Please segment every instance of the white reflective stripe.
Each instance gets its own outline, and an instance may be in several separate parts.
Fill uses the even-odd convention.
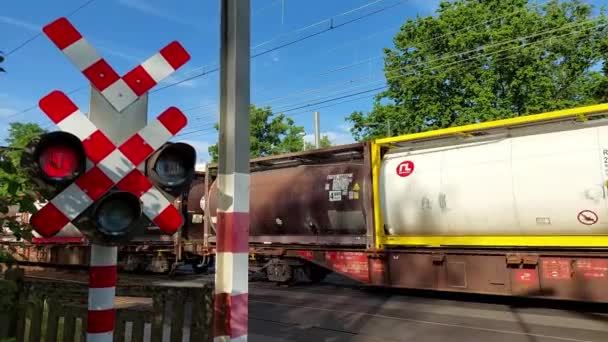
[[[165,78],[175,71],[171,65],[170,65],[160,53],[158,53],[145,61],[141,65],[157,83]]]
[[[87,333],[86,340],[86,342],[113,342],[113,331],[109,331],[111,332],[101,333]]]
[[[173,136],[158,119],[151,122],[138,133],[155,151],[160,147],[166,142]]]
[[[143,212],[151,221],[155,218],[166,208],[171,204],[157,188],[153,187],[145,193],[140,197],[143,207]]]
[[[61,121],[57,125],[62,131],[71,133],[83,141],[97,130],[97,128],[81,111],[77,110],[77,111],[73,113]]]
[[[118,183],[121,180],[130,172],[135,168],[134,164],[125,157],[124,154],[117,149],[116,149],[106,157],[97,165],[103,173],[111,179],[114,183]]]
[[[125,82],[122,78],[115,82],[110,86],[101,92],[104,97],[112,104],[116,110],[120,112],[131,104],[139,98],[133,91]]]
[[[230,342],[247,342],[247,335],[241,335],[243,336],[235,337],[231,338]]]
[[[107,288],[89,288],[88,293],[88,310],[106,310],[114,308],[115,291],[115,287],[109,287]]]
[[[54,238],[57,237],[80,237],[84,236],[82,234],[77,227],[70,222],[68,222],[60,231],[53,236]]]
[[[81,71],[86,69],[96,62],[101,59],[101,58],[95,49],[83,37],[81,39],[72,44],[63,50],[62,50],[70,60]]]
[[[218,211],[223,212],[228,212],[249,213],[249,196],[235,196],[235,193],[241,194],[249,192],[250,182],[250,174],[236,173],[237,172],[229,174],[218,174],[218,184],[220,189],[225,189],[225,196],[220,196],[220,198],[226,198],[230,202],[221,200],[218,204]]]
[[[75,218],[94,202],[92,200],[76,183],[72,183],[67,188],[54,198],[51,201],[61,212],[71,220]]]
[[[231,338],[230,336],[224,336],[214,337],[214,338],[213,342],[247,342],[247,335],[241,335],[243,336],[235,337]]]
[[[108,246],[93,244],[91,246],[90,266],[112,266],[116,265],[117,259],[117,246]]]
[[[233,295],[248,293],[248,253],[220,252],[216,254],[216,269],[220,269],[223,271],[216,273],[214,290],[216,294],[221,293],[227,293]]]

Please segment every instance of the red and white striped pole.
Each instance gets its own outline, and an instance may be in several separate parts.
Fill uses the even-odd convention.
[[[87,328],[87,342],[112,342],[116,314],[114,305],[115,295],[115,289],[117,281],[117,270],[116,266],[117,256],[117,247],[92,244],[90,254],[89,286],[88,305]]]
[[[220,121],[218,177],[219,194],[218,205],[217,242],[214,311],[214,342],[234,341],[247,342],[248,322],[248,250],[249,228],[249,158],[250,148],[249,144],[250,68],[250,0],[221,0],[220,97]]]

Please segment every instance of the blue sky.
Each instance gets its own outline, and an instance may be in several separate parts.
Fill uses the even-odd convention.
[[[407,17],[432,14],[439,0],[409,0],[389,10],[267,54],[252,60],[251,100],[258,106],[269,105],[279,111],[382,85],[382,48],[392,46],[392,38]],[[125,73],[173,40],[181,41],[193,58],[161,86],[184,78],[196,72],[217,67],[219,51],[219,0],[184,0],[180,1],[142,0],[97,0],[70,18],[73,23],[119,73]],[[66,92],[87,85],[86,79],[68,61],[45,36],[40,36],[7,58],[4,66],[8,71],[0,80],[0,139],[5,140],[8,121],[37,122],[50,129],[50,122],[38,108],[14,117],[10,114],[35,104],[43,96],[56,89]],[[400,0],[252,0],[252,55],[306,35],[326,29],[330,24],[323,19],[334,18],[335,26]],[[217,120],[219,73],[210,74],[151,94],[149,116],[154,117],[168,106],[175,105],[185,111],[189,118],[189,125],[183,132],[195,132],[178,138],[196,146],[200,162],[208,159],[207,147],[218,139],[212,124]],[[0,16],[0,50],[7,52],[42,30],[42,26],[80,6],[85,0],[20,0],[4,4]],[[371,109],[371,92],[330,107],[333,102],[287,113],[310,134],[313,128],[313,111],[320,106],[322,132],[329,135],[335,144],[352,142],[345,117],[353,111]],[[70,95],[82,110],[88,110],[88,89]]]
[[[353,67],[327,73],[346,65],[381,55],[383,47],[390,46],[392,37],[406,18],[420,14],[431,14],[438,1],[412,0],[389,10],[254,59],[251,65],[251,99],[257,105],[269,105],[278,110],[291,108],[360,89],[367,89],[382,80],[382,58],[377,58]],[[219,1],[98,0],[69,18],[73,23],[119,73],[125,73],[174,39],[181,41],[193,58],[164,84],[174,82],[196,72],[217,66],[219,51]],[[88,84],[86,80],[45,36],[40,36],[7,58],[4,67],[8,70],[0,83],[0,139],[5,140],[8,121],[38,122],[51,129],[50,122],[38,108],[17,116],[11,114],[35,104],[43,96],[55,89],[66,92]],[[302,1],[296,0],[252,0],[252,53],[258,53],[298,38],[328,28],[329,21],[307,28],[305,27],[333,17],[336,25],[397,2],[397,0]],[[200,162],[208,159],[207,146],[217,140],[212,124],[217,120],[218,72],[151,94],[149,117],[155,116],[168,106],[174,105],[184,110],[193,107],[204,107],[185,111],[189,118],[189,125],[183,132],[197,132],[178,138],[196,145]],[[5,4],[0,15],[0,50],[7,52],[42,30],[42,26],[80,6],[85,0],[22,0]],[[321,129],[336,143],[352,142],[344,117],[354,110],[369,110],[372,100],[371,94],[364,98],[321,109]],[[314,106],[303,110],[287,112],[311,134]],[[88,110],[89,90],[82,90],[70,96],[84,111]],[[367,5],[371,5],[343,15],[339,14]],[[357,80],[351,85],[345,84],[350,80]]]

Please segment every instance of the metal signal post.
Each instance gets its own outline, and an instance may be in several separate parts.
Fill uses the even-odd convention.
[[[249,164],[250,144],[249,140],[250,74],[250,0],[221,0],[220,55],[220,119],[218,179],[219,190],[216,267],[214,311],[214,341],[246,341],[248,329],[248,250],[249,228]]]

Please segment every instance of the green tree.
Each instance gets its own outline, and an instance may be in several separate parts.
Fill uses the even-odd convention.
[[[31,140],[46,132],[41,127],[33,123],[10,123],[8,133],[10,134],[6,140],[8,146],[4,148],[0,148],[0,227],[6,227],[12,230],[14,234],[17,238],[24,238],[29,241],[30,233],[29,228],[20,224],[12,214],[17,210],[31,212],[35,212],[34,203],[38,197],[37,187],[30,182],[21,164],[21,158],[24,150]]]
[[[251,104],[250,111],[250,148],[251,150],[250,154],[252,158],[260,157],[290,152],[301,151],[304,143],[303,138],[304,129],[300,126],[296,126],[293,119],[282,114],[273,114],[270,107],[259,108]],[[212,162],[218,162],[218,144],[210,146],[208,150],[212,158]],[[216,123],[215,129],[220,129]]]
[[[603,11],[592,19],[592,7],[578,0],[550,1],[541,6],[524,0],[485,1],[473,0],[441,1],[435,16],[409,18],[394,38],[394,48],[385,50],[385,74],[388,88],[377,96],[372,110],[368,113],[354,112],[348,118],[353,124],[351,131],[357,141],[386,135],[386,128],[378,123],[390,123],[392,135],[403,134],[548,111],[580,105],[594,104],[608,98],[605,93],[607,69],[605,59],[608,54],[608,36],[607,19]],[[603,72],[595,69],[603,62]]]
[[[331,141],[327,135],[322,135],[320,141],[320,148],[324,148],[333,146]],[[305,149],[308,150],[315,149],[315,147],[314,143],[306,142],[305,145]]]

